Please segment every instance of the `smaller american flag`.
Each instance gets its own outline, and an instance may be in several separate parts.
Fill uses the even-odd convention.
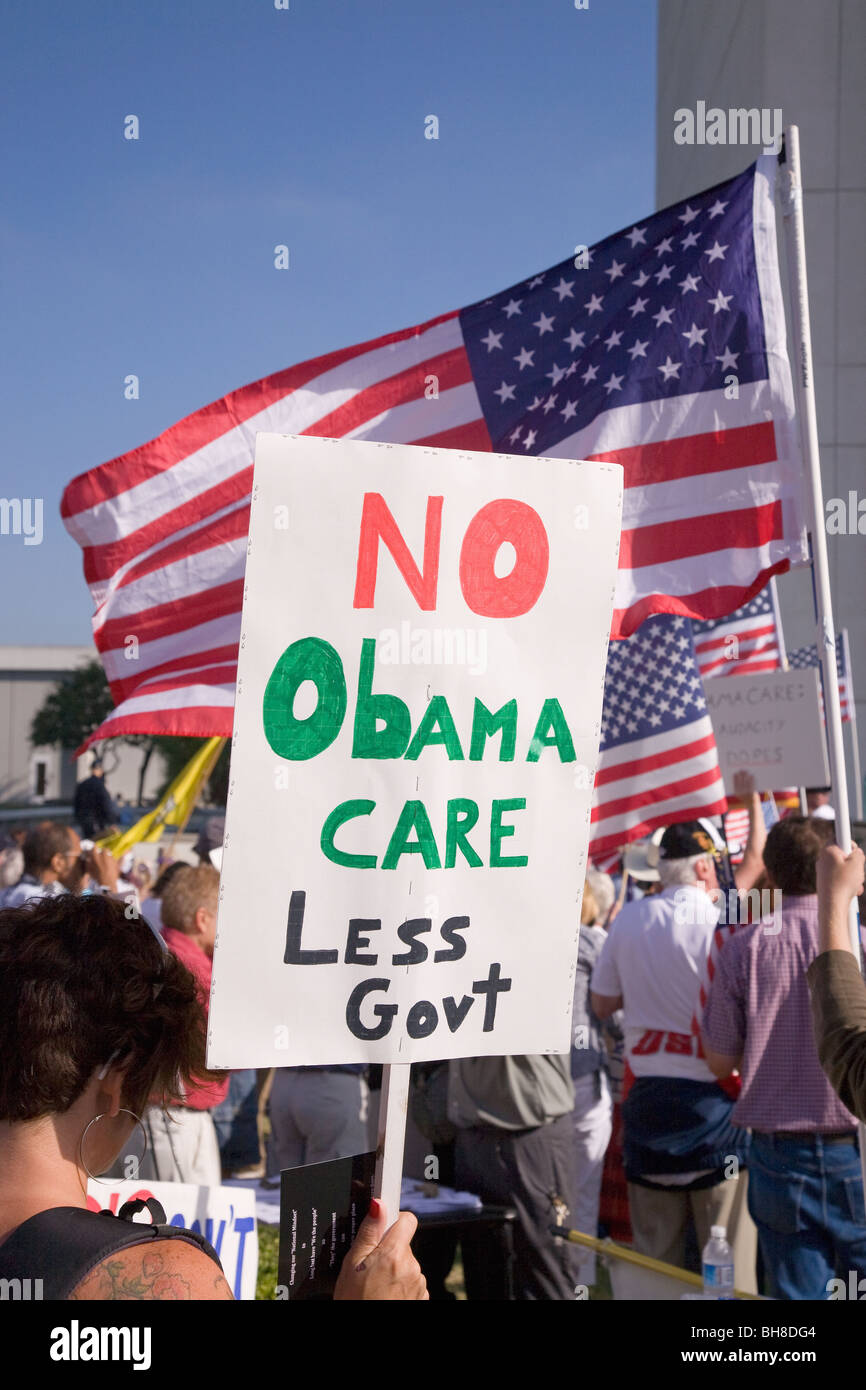
[[[605,679],[599,765],[595,781],[591,822],[590,857],[597,864],[624,845],[670,823],[723,814],[727,806],[712,727],[696,660],[690,621],[682,616],[661,615],[647,619],[631,637],[610,643]]]
[[[842,629],[836,637],[836,659],[839,688],[841,715],[843,722],[850,722],[851,718],[850,706],[853,700],[851,677],[848,659],[847,629]],[[790,670],[803,670],[818,667],[819,663],[816,643],[787,652]],[[822,695],[822,713],[823,711],[823,693]]]
[[[737,676],[778,670],[781,665],[779,640],[769,588],[765,587],[748,603],[722,619],[693,622],[696,659],[703,679],[732,675]]]
[[[737,864],[743,861],[749,830],[749,809],[736,799],[730,799],[729,803],[734,805],[724,818],[725,837],[729,848],[731,862]],[[762,794],[761,807],[765,827],[768,831],[780,818],[776,796],[772,792]],[[799,796],[794,805],[799,808]]]

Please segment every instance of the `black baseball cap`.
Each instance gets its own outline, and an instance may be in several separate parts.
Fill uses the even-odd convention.
[[[697,855],[708,854],[717,855],[717,846],[705,828],[698,820],[668,825],[660,842],[659,851],[660,859],[668,861],[687,858]]]

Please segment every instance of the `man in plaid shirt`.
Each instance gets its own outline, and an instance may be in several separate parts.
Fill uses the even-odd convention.
[[[794,815],[772,827],[763,856],[772,887],[782,891],[781,925],[759,922],[730,938],[721,949],[703,1015],[703,1042],[708,1064],[720,1079],[739,1069],[743,1086],[732,1116],[734,1123],[752,1131],[749,1165],[748,1207],[757,1227],[770,1296],[783,1299],[827,1299],[836,1270],[866,1275],[866,1223],[855,1117],[835,1094],[820,1065],[813,1036],[807,970],[819,952],[816,864],[821,849],[833,837],[831,824]]]

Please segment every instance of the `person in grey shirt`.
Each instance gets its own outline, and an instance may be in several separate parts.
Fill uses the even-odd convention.
[[[584,889],[572,1021],[571,1074],[574,1092],[573,1130],[577,1165],[577,1184],[572,1224],[575,1229],[589,1236],[597,1236],[604,1159],[612,1132],[613,1105],[608,1069],[608,1054],[600,1023],[593,1012],[589,1000],[592,972],[607,935],[601,924],[613,902],[612,884],[608,876],[590,869]],[[596,1281],[596,1260],[594,1252],[581,1249],[578,1283],[588,1289]]]
[[[510,1285],[516,1300],[574,1300],[577,1281],[578,1248],[551,1236],[549,1227],[559,1224],[566,1229],[572,1224],[576,1187],[576,1167],[571,1115],[574,1104],[569,1055],[543,1055],[459,1059],[449,1064],[448,1115],[457,1130],[455,1145],[455,1187],[478,1194],[485,1203],[515,1207],[517,1215],[514,1232],[514,1266],[510,1281],[504,1246],[499,1234],[487,1226],[467,1227],[461,1238],[467,1298],[471,1300],[507,1299]]]

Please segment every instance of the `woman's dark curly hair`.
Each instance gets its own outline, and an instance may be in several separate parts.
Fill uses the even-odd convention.
[[[150,1101],[167,1104],[178,1101],[193,1080],[213,1081],[219,1075],[205,1069],[206,1014],[195,977],[160,943],[141,916],[128,917],[125,903],[108,897],[63,895],[33,901],[18,909],[0,911],[0,1120],[18,1122],[68,1110],[114,1053],[117,1065],[125,1068],[122,1103],[137,1114]]]

